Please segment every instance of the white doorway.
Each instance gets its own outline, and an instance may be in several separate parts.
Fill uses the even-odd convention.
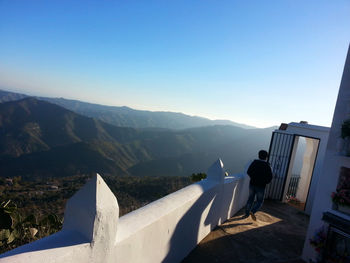
[[[316,138],[301,136],[296,135],[289,169],[287,175],[283,198],[282,201],[287,203],[303,211],[305,211],[308,203],[308,199],[316,160],[319,147],[320,140]]]

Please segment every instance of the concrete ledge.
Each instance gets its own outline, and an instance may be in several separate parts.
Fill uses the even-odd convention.
[[[0,263],[7,262],[39,262],[37,263],[46,262],[65,262],[80,262],[77,260],[81,259],[85,262],[88,262],[90,254],[90,242],[83,236],[77,232],[65,231],[60,231],[47,237],[9,251],[0,255]]]

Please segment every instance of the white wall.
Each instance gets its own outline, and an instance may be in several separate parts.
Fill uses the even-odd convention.
[[[350,47],[349,49],[339,91],[331,128],[326,152],[322,171],[318,183],[315,196],[315,201],[313,205],[307,235],[304,246],[303,255],[303,259],[309,263],[309,259],[315,260],[316,255],[314,249],[310,245],[309,240],[314,235],[315,231],[321,227],[324,223],[322,220],[322,216],[324,212],[329,211],[350,221],[350,217],[342,213],[332,210],[331,192],[335,192],[341,166],[350,167],[350,157],[342,156],[339,154],[337,145],[340,137],[341,127],[344,120],[350,118]]]
[[[98,175],[90,181],[69,200],[66,207],[64,225],[62,230],[58,233],[0,255],[0,261],[8,263],[19,262],[33,263],[48,262],[95,262],[179,262],[216,226],[224,222],[245,205],[248,195],[248,189],[249,181],[247,175],[224,176],[223,163],[219,160],[208,169],[208,178],[197,183],[193,184],[130,213],[118,219],[119,210],[117,200],[102,178]]]
[[[300,174],[300,179],[297,190],[296,197],[299,200],[304,203],[306,202],[308,196],[309,188],[312,176],[313,176],[314,165],[316,158],[318,149],[319,141],[316,139],[306,138],[306,149],[303,158],[303,163],[302,168]]]

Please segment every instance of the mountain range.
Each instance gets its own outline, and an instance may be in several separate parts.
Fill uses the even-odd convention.
[[[76,100],[70,100],[62,98],[36,97],[38,99],[47,101],[58,105],[82,115],[98,119],[110,124],[121,127],[144,128],[150,128],[181,129],[217,125],[230,125],[249,129],[255,127],[227,120],[211,120],[206,118],[195,116],[191,116],[181,113],[170,112],[152,111],[137,110],[124,106],[120,107],[114,106],[108,106],[84,102]],[[29,96],[17,93],[0,90],[0,103],[24,98]]]
[[[215,125],[178,130],[172,130],[161,127],[134,128],[130,127],[119,127],[95,118],[88,117],[62,107],[56,104],[19,94],[11,94],[11,99],[7,98],[6,102],[0,103],[0,176],[19,176],[30,177],[37,176],[44,177],[63,176],[96,172],[120,176],[126,175],[147,176],[187,176],[193,173],[206,171],[209,165],[218,158],[222,159],[228,172],[233,173],[241,172],[248,161],[256,157],[257,151],[262,148],[267,149],[270,141],[271,133],[275,128],[259,129],[246,129],[231,125]]]

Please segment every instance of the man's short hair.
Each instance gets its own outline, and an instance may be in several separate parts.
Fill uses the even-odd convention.
[[[259,159],[264,160],[266,160],[268,156],[268,152],[264,150],[260,150],[258,154],[259,158]]]

